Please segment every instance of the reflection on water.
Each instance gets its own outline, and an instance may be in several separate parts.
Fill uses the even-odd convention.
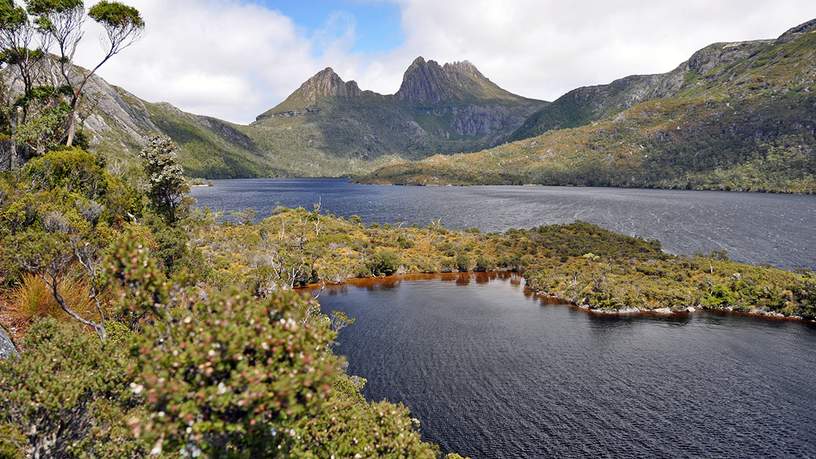
[[[449,451],[457,451],[476,458],[605,456],[624,457],[696,456],[711,457],[816,456],[816,387],[816,328],[798,323],[769,321],[725,315],[698,314],[675,317],[612,317],[595,315],[538,298],[525,291],[522,278],[507,272],[398,277],[355,281],[348,285],[327,287],[320,298],[324,311],[341,310],[358,320],[340,333],[338,351],[348,357],[350,373],[367,378],[366,397],[405,403],[422,423],[423,435]]]

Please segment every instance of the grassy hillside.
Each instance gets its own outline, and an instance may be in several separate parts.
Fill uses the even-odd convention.
[[[717,44],[703,50],[703,65],[689,65],[681,85],[671,95],[646,100],[616,113],[613,104],[594,112],[606,117],[596,121],[573,104],[574,116],[563,116],[561,123],[580,127],[547,131],[541,135],[469,155],[435,156],[420,162],[405,162],[381,168],[363,180],[373,182],[424,184],[515,184],[532,183],[562,185],[652,187],[800,192],[816,192],[816,23],[812,22],[783,35],[779,40],[747,43],[750,52],[740,59],[718,59],[715,55],[726,56],[729,49],[747,44]],[[560,113],[569,115],[569,108]]]

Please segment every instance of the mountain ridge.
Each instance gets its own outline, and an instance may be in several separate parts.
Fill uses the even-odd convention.
[[[295,89],[288,97],[247,126],[185,112],[167,103],[150,103],[95,76],[88,87],[89,112],[82,123],[94,146],[120,162],[132,161],[147,135],[159,133],[170,136],[180,147],[180,159],[189,176],[212,178],[299,176],[363,176],[374,171],[366,180],[403,183],[537,183],[749,189],[810,189],[813,143],[812,64],[816,19],[793,27],[775,39],[715,43],[693,53],[688,60],[666,74],[625,76],[608,84],[574,89],[550,103],[515,95],[494,84],[468,61],[441,64],[418,56],[407,68],[399,89],[389,96],[361,89],[355,81],[345,81],[330,67],[322,69]],[[789,172],[800,181],[789,187],[783,179],[795,161],[802,169]],[[760,183],[766,178],[762,170],[772,170],[777,182],[769,188]],[[455,162],[472,162],[477,171],[465,171]],[[672,173],[657,174],[658,166]],[[480,151],[471,157],[457,154]]]
[[[612,83],[573,90],[532,115],[511,137],[516,141],[470,154],[436,156],[417,162],[402,162],[384,166],[361,180],[368,182],[414,184],[528,184],[680,188],[816,193],[816,19],[788,30],[776,39],[712,44],[698,51],[676,69],[665,74],[625,77]]]

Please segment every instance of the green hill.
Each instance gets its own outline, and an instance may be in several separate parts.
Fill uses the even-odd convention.
[[[576,89],[535,113],[512,136],[520,140],[473,154],[436,156],[417,162],[403,162],[386,166],[365,177],[363,181],[417,184],[535,184],[783,191],[788,192],[816,192],[816,19],[792,29],[775,40],[714,44],[699,51],[669,74],[629,77],[605,86]]]

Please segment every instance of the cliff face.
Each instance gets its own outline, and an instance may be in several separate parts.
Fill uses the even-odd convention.
[[[448,63],[441,66],[435,61],[417,57],[405,72],[401,86],[395,95],[401,101],[410,105],[417,106],[442,105],[460,103],[476,103],[488,101],[497,102],[501,101],[522,103],[529,100],[504,90],[485,77],[474,65],[467,61]]]

